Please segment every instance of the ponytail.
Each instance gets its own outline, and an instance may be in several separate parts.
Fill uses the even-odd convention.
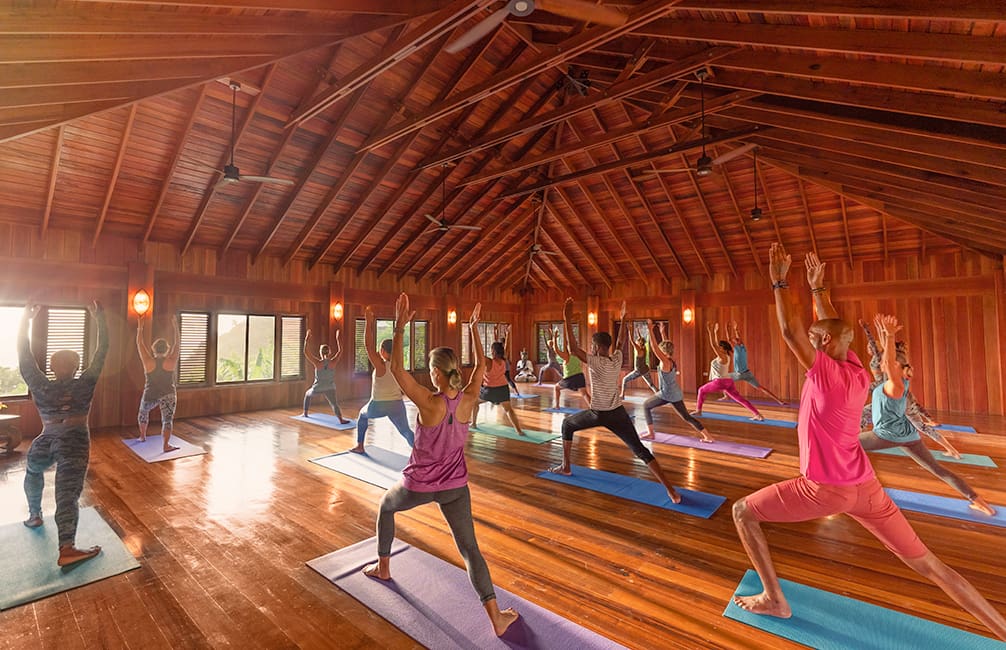
[[[449,386],[453,389],[460,389],[462,384],[462,377],[460,371],[456,368],[451,368],[447,373],[447,377]]]

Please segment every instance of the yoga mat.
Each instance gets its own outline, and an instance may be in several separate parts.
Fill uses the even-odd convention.
[[[408,463],[408,457],[377,447],[366,447],[366,454],[359,454],[347,451],[316,458],[309,461],[343,474],[385,489],[389,488],[401,479],[401,473]]]
[[[954,458],[941,451],[931,450],[935,458],[941,462],[945,462],[963,464],[994,468],[998,466],[990,457],[981,455],[969,454],[961,454],[961,459]],[[873,450],[871,453],[880,453],[892,455],[908,456],[907,452],[901,447],[895,447],[887,449]]]
[[[345,424],[340,423],[339,419],[335,415],[323,413],[312,413],[308,418],[302,415],[292,416],[292,419],[319,425],[338,430],[348,430],[355,429],[357,424],[356,419],[348,418],[348,422]]]
[[[101,552],[93,559],[63,568],[57,566],[58,546],[57,528],[52,516],[46,516],[44,525],[34,529],[26,528],[20,521],[0,526],[0,547],[4,554],[4,561],[0,563],[0,610],[6,609],[110,577],[141,566],[94,508],[83,508],[80,512],[76,541],[79,547],[102,546]]]
[[[976,429],[970,426],[964,425],[941,424],[940,426],[934,427],[936,430],[941,431],[959,432],[968,433],[977,433]]]
[[[700,416],[695,416],[704,419],[712,419],[734,421],[742,422],[750,424],[794,428],[798,427],[796,421],[781,420],[771,419],[767,418],[761,421],[750,420],[750,416],[745,415],[743,416],[710,412],[705,410]]]
[[[537,477],[598,492],[703,518],[708,518],[726,501],[726,497],[682,488],[674,486],[682,497],[682,503],[674,504],[669,498],[663,486],[656,482],[584,467],[571,465],[572,474],[567,476],[546,471],[539,473]]]
[[[570,407],[564,407],[554,408],[551,407],[547,408],[541,409],[542,412],[554,413],[569,414],[574,414],[584,410]]]
[[[540,398],[540,394],[520,394],[510,393],[510,399],[535,399]]]
[[[173,435],[170,440],[171,444],[179,448],[169,452],[163,452],[163,442],[162,435],[148,435],[146,441],[142,442],[137,439],[123,439],[124,444],[128,447],[137,455],[148,463],[160,462],[185,457],[206,454],[206,450],[199,446],[195,445]]]
[[[376,560],[377,547],[374,537],[306,562],[310,567],[423,646],[440,650],[548,649],[553,650],[616,650],[624,647],[498,587],[494,589],[500,609],[512,607],[521,615],[508,629],[502,638],[497,638],[464,570],[421,550],[396,540],[392,547],[391,565],[392,581],[383,581],[363,575],[360,569]]]
[[[481,423],[478,427],[469,429],[473,432],[516,440],[536,444],[541,444],[555,439],[560,438],[560,434],[524,429],[525,436],[519,436],[512,427],[502,425],[487,423]]]
[[[929,514],[1006,528],[1006,506],[992,505],[996,512],[995,516],[991,517],[969,508],[969,502],[964,499],[951,498],[907,491],[890,488],[885,488],[888,494],[901,509]]]
[[[765,458],[771,453],[772,449],[739,443],[716,440],[710,443],[703,442],[698,438],[681,435],[656,432],[653,442],[722,453],[752,458]]]
[[[944,649],[965,650],[1003,649],[1002,642],[941,624],[790,581],[780,580],[781,586],[794,614],[788,619],[755,614],[745,611],[730,601],[722,615],[773,634],[819,650],[915,650]],[[755,570],[748,569],[734,595],[753,595],[762,592],[762,585]]]

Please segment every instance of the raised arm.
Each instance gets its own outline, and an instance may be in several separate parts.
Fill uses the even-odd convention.
[[[627,327],[626,321],[627,311],[626,303],[623,299],[620,310],[620,321],[621,325],[615,342],[612,350],[622,350],[622,342],[626,331],[631,324]]]
[[[792,261],[791,256],[787,254],[781,243],[772,243],[770,250],[769,270],[775,301],[777,319],[784,341],[795,355],[799,363],[806,369],[810,369],[815,360],[816,352],[807,335],[807,330],[797,307],[790,298],[787,277]]]
[[[137,350],[145,369],[153,364],[153,358],[145,341],[144,330],[144,316],[139,316],[137,321],[136,342]]]
[[[180,356],[180,347],[181,337],[179,327],[179,316],[175,316],[171,319],[173,335],[170,351],[166,358],[167,362],[176,364]]]
[[[862,319],[859,319],[859,323],[865,334],[867,341],[868,350],[871,355],[879,358],[882,353],[876,340],[873,335],[870,325]]]
[[[564,304],[563,310],[564,328],[564,343],[567,354],[563,360],[568,360],[569,355],[575,355],[582,361],[586,362],[587,354],[580,346],[579,341],[574,339],[571,322],[573,317],[573,298],[567,298]]]
[[[49,382],[45,374],[41,371],[31,350],[28,334],[29,321],[37,317],[40,310],[39,305],[28,304],[23,312],[18,333],[17,343],[19,362],[19,368],[22,376],[30,389],[36,390],[39,385]]]
[[[647,324],[649,335],[649,339],[651,342],[650,348],[662,364],[670,364],[671,361],[669,357],[661,350],[659,345],[653,345],[652,343],[655,339],[655,335],[658,328],[656,328],[653,320],[648,318]]]
[[[504,348],[504,358],[509,358],[510,329],[510,325],[505,325],[502,329],[502,334],[503,338],[502,340]]]
[[[429,420],[423,417],[424,412],[428,414],[432,405],[433,394],[430,390],[418,383],[409,371],[404,367],[404,332],[416,312],[410,310],[408,296],[403,292],[396,301],[393,340],[393,347],[390,362],[390,370],[403,392],[416,404],[420,411],[420,417],[424,422]]]
[[[376,317],[371,306],[365,306],[365,329],[364,336],[366,352],[371,365],[375,368],[376,376],[380,377],[384,375],[386,371],[384,362],[377,349],[376,340]]]
[[[473,368],[468,383],[463,390],[467,399],[473,400],[477,404],[481,387],[487,364],[484,349],[479,338],[477,325],[480,317],[481,304],[479,302],[474,308],[470,318],[470,324],[471,342],[473,354]]]
[[[569,350],[568,339],[565,339],[562,346],[559,346],[558,338],[558,333],[556,330],[555,337],[553,344],[553,348],[557,357],[561,359],[564,363],[568,362],[571,355]]]
[[[313,366],[317,367],[317,365],[321,363],[321,359],[317,356],[312,353],[309,348],[309,342],[311,334],[311,330],[307,329],[305,334],[304,345],[304,355]]]
[[[718,335],[719,327],[719,323],[709,323],[707,327],[709,342],[715,354],[723,364],[729,362],[729,357],[725,351],[720,348]]]
[[[335,333],[335,351],[333,355],[330,360],[334,361],[338,359],[341,355],[343,351],[341,343],[341,330],[336,328]]]
[[[884,347],[883,357],[881,363],[883,371],[887,374],[887,378],[883,386],[883,391],[889,398],[900,399],[905,392],[904,381],[902,377],[901,365],[897,358],[897,353],[895,343],[895,334],[902,329],[895,316],[876,314],[875,322],[881,342]]]
[[[81,378],[96,380],[102,371],[109,348],[110,342],[109,343],[107,321],[103,307],[96,300],[89,306],[88,310],[97,325],[97,342],[95,351],[86,370],[81,373]]]
[[[825,263],[821,262],[815,252],[809,252],[806,257],[805,261],[807,272],[808,283],[813,296],[816,310],[819,319],[830,319],[839,318],[838,312],[832,303],[829,290],[824,285],[824,273]]]

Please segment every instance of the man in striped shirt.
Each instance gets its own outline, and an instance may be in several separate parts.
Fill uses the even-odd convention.
[[[607,332],[599,332],[592,335],[590,355],[586,353],[573,336],[571,322],[573,318],[573,299],[567,298],[563,311],[565,337],[570,354],[587,364],[592,390],[590,408],[566,417],[562,422],[563,459],[560,465],[550,468],[551,472],[566,475],[571,475],[570,458],[574,432],[598,426],[605,427],[621,439],[637,457],[643,461],[654,476],[665,488],[673,503],[680,503],[681,497],[665,477],[657,460],[641,441],[621,401],[620,394],[620,382],[622,363],[621,339],[626,327],[626,304],[622,302],[620,319],[623,325],[619,330],[613,353],[611,335]]]

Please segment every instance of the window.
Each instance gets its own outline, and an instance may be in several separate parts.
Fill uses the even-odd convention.
[[[641,338],[649,342],[648,326],[646,320],[630,320],[631,328],[632,339]],[[635,357],[635,350],[630,342],[627,338],[623,343],[625,347],[623,361],[623,366],[633,366]],[[647,345],[647,351],[646,358],[648,366],[655,367],[660,363],[651,346]],[[668,321],[654,321],[655,328],[662,325],[664,332],[670,332],[669,328]],[[614,322],[614,335],[617,340],[617,334],[621,324],[618,320]]]
[[[470,323],[462,323],[461,330],[461,362],[464,367],[473,364],[471,345]]]
[[[480,343],[487,358],[492,356],[491,349],[492,344],[495,340],[494,333],[495,328],[501,328],[509,327],[509,323],[491,322],[481,322],[477,325]],[[470,348],[471,344],[470,323],[462,323],[461,332],[461,361],[462,365],[469,366],[473,364],[472,350]]]
[[[427,368],[428,342],[428,321],[414,321],[405,329],[403,343],[403,360],[404,366],[408,371],[421,370]],[[354,355],[354,373],[368,373],[371,368],[366,350],[365,333],[365,319],[356,319],[355,324]],[[393,338],[394,328],[394,321],[389,319],[376,319],[376,338],[374,345],[379,348],[381,341]]]
[[[280,379],[303,379],[303,361],[302,344],[304,332],[304,318],[299,316],[284,316],[280,318],[281,328],[280,339],[281,343],[280,358]]]
[[[88,317],[87,310],[80,308],[48,308],[46,312],[46,336],[45,371],[49,379],[56,379],[51,370],[51,357],[54,352],[64,350],[71,350],[79,354],[82,368],[89,360],[85,355],[85,341]],[[79,376],[80,368],[75,375]]]
[[[0,398],[17,397],[25,397],[28,393],[27,386],[20,374],[17,350],[17,336],[24,307],[0,307],[0,332],[3,336],[0,340]]]
[[[216,383],[230,383],[269,380],[274,379],[275,337],[275,316],[222,314],[217,314],[217,340]]]
[[[203,384],[207,382],[207,352],[209,317],[209,313],[192,313],[182,312],[179,317],[180,325],[179,358],[177,376],[179,385]]]
[[[546,342],[545,344],[547,334],[550,329],[558,329],[559,335],[558,341],[560,350],[564,344],[564,325],[563,321],[536,322],[536,348],[537,362],[541,364],[547,363]],[[580,332],[579,323],[571,323],[571,325],[574,337],[579,341]]]

